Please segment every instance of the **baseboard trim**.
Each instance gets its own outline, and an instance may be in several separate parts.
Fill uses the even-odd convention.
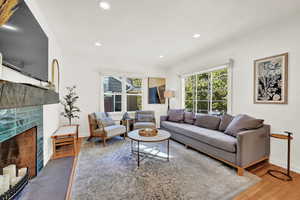
[[[287,163],[274,159],[270,159],[270,163],[277,166],[281,167],[285,169],[287,168]],[[296,166],[291,166],[291,171],[298,173],[300,173],[300,167]]]

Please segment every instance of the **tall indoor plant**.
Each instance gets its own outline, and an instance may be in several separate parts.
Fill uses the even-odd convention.
[[[76,92],[76,86],[71,86],[73,87],[66,87],[67,91],[67,93],[63,98],[63,100],[61,100],[61,103],[64,107],[64,112],[61,113],[61,115],[67,118],[68,118],[69,124],[70,126],[72,123],[72,119],[77,118],[79,119],[79,114],[80,110],[75,104],[77,101],[79,97]]]

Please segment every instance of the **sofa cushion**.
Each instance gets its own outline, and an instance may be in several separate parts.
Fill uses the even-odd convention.
[[[168,112],[168,121],[179,122],[183,122],[184,120],[184,109],[170,109]]]
[[[161,124],[162,128],[164,128],[171,131],[171,132],[175,132],[178,134],[184,135],[184,136],[192,138],[199,141],[210,145],[228,152],[236,153],[236,147],[237,139],[234,137],[230,136],[218,131],[199,127],[197,126],[183,123],[179,123],[167,121],[163,121]]]
[[[224,132],[233,119],[234,118],[233,116],[228,114],[225,114],[221,116],[221,120],[218,130],[222,131]]]
[[[217,116],[210,115],[204,114],[199,114],[201,115],[196,115],[196,119],[194,125],[201,127],[210,129],[214,130],[218,130],[221,119]]]
[[[184,122],[189,124],[193,124],[195,119],[195,116],[193,112],[189,112],[185,111],[184,114]]]
[[[155,123],[151,122],[136,122],[134,125],[134,129],[149,128],[154,128],[152,129],[156,128],[156,127]]]
[[[247,130],[256,129],[262,127],[263,125],[264,120],[260,119],[257,119],[249,116],[247,115],[241,114],[234,117],[234,118],[228,126],[225,131],[226,134],[236,137],[239,132]]]
[[[109,126],[104,128],[105,132],[106,130],[107,136],[108,137],[112,137],[120,135],[126,133],[126,127],[121,125],[112,125],[114,126]]]

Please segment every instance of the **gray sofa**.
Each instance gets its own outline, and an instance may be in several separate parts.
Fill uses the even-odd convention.
[[[161,116],[160,121],[160,128],[169,131],[171,134],[171,138],[197,150],[226,163],[238,169],[238,175],[242,176],[245,168],[255,164],[264,160],[268,160],[270,152],[270,125],[264,125],[257,129],[242,131],[237,133],[236,138],[218,130],[213,130],[182,122],[178,122],[168,121],[168,116]]]

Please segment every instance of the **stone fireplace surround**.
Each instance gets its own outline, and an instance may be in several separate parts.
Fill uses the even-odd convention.
[[[29,150],[30,145],[36,145],[36,163],[35,168],[36,166],[35,174],[30,174],[33,176],[40,172],[43,167],[44,158],[43,157],[43,110],[42,106],[34,106],[30,107],[26,107],[7,109],[0,109],[0,143],[7,141],[20,135],[24,135],[23,139],[27,141],[21,143],[24,148],[25,149]],[[29,143],[34,143],[34,139],[28,135],[25,136],[25,134],[36,134],[36,144],[31,144]],[[0,165],[1,167],[1,162]]]

